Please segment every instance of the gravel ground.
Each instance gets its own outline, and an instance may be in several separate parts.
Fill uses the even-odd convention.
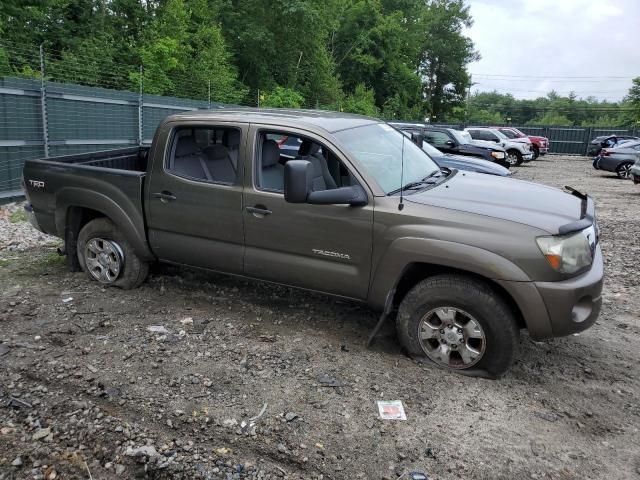
[[[516,177],[557,186],[570,185],[594,195],[597,205],[607,272],[602,315],[596,326],[580,335],[536,344],[523,333],[518,360],[506,377],[496,381],[468,378],[410,361],[398,348],[390,325],[371,350],[363,346],[376,317],[360,305],[276,286],[170,268],[157,268],[140,290],[103,289],[80,273],[69,273],[55,251],[57,242],[32,230],[13,206],[0,210],[0,479],[27,478],[217,478],[394,479],[416,469],[433,479],[640,479],[640,352],[637,341],[640,330],[640,273],[632,263],[640,257],[640,187],[593,170],[588,159],[552,156],[518,168]],[[375,400],[402,400],[407,421],[379,420]]]

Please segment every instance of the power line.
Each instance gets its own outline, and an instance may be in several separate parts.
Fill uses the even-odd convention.
[[[512,78],[524,78],[547,79],[623,79],[632,80],[634,77],[622,76],[572,76],[550,75],[518,75],[496,74],[488,74],[476,73],[472,72],[472,75],[477,76],[491,77]]]

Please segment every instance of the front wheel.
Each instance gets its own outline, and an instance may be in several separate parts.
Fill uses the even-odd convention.
[[[506,159],[509,164],[513,166],[518,166],[522,164],[523,163],[523,159],[522,154],[517,150],[513,149],[507,151],[507,159]]]
[[[519,342],[519,329],[512,311],[503,299],[486,284],[469,277],[458,275],[439,275],[422,280],[405,296],[399,308],[396,324],[399,340],[409,355],[427,358],[439,366],[466,374],[496,378],[505,373],[513,362]]]
[[[149,269],[149,264],[141,260],[136,254],[131,246],[112,222],[106,218],[97,218],[87,223],[79,232],[77,243],[77,255],[82,270],[86,272],[90,279],[94,280],[106,285],[119,287],[125,289],[137,288],[147,277]]]
[[[631,170],[633,163],[629,162],[626,162],[621,164],[617,167],[616,172],[619,178],[626,179],[630,178],[631,174]]]

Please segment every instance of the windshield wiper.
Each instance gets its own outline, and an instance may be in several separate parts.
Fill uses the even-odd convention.
[[[420,187],[427,184],[431,184],[434,183],[428,180],[434,177],[437,178],[444,174],[439,170],[436,170],[431,173],[422,179],[417,181],[410,182],[403,186],[388,193],[387,196],[394,195],[403,191],[414,189],[417,187]]]

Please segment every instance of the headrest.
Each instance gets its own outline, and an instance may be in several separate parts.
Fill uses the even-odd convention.
[[[223,134],[223,144],[230,148],[237,149],[240,143],[240,131],[234,129],[229,130],[225,130]]]
[[[299,156],[308,156],[317,153],[321,146],[308,140],[303,140],[299,148],[298,153]]]
[[[196,153],[199,149],[197,145],[193,136],[183,136],[179,137],[175,152],[175,157],[180,157],[190,155]]]
[[[208,159],[215,161],[216,160],[221,160],[227,158],[228,150],[224,145],[220,144],[214,144],[209,146],[204,149],[204,153],[207,155]]]
[[[280,150],[277,144],[274,140],[265,140],[262,147],[262,167],[269,167],[274,165],[279,162],[280,154]]]

